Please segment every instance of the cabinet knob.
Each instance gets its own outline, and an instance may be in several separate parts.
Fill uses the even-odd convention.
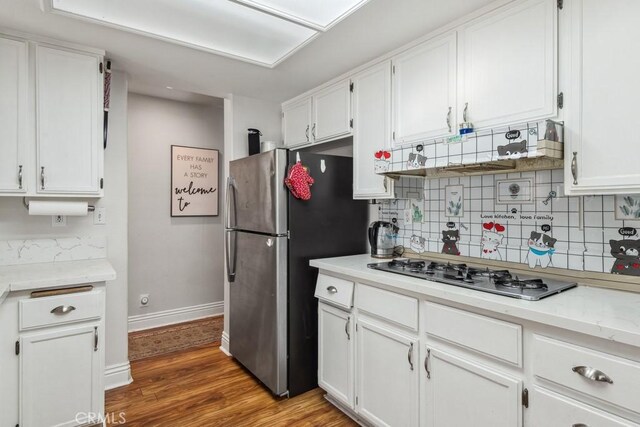
[[[601,371],[590,367],[584,366],[576,366],[572,368],[572,371],[592,381],[599,382],[605,382],[613,385],[613,380],[607,375]]]
[[[53,314],[67,314],[77,309],[73,306],[61,305],[52,309],[51,312]]]
[[[336,294],[338,291],[336,287],[334,286],[329,286],[326,288],[329,293],[332,294]]]

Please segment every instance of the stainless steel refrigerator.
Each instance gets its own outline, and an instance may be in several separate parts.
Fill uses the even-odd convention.
[[[309,259],[365,253],[368,222],[367,201],[352,200],[352,158],[292,152],[284,149],[277,149],[230,162],[227,186],[226,218],[227,222],[225,255],[228,278],[230,283],[229,338],[231,354],[276,395],[298,395],[317,386],[317,301],[313,296],[318,270],[309,266]],[[310,200],[304,201],[291,196],[284,183],[289,165],[294,164],[298,154],[313,178]]]

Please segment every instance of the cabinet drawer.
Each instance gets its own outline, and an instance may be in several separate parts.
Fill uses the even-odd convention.
[[[478,352],[518,366],[522,366],[522,327],[518,325],[434,303],[425,302],[426,330],[428,334]]]
[[[531,407],[532,425],[550,427],[584,426],[615,427],[638,427],[638,424],[633,423],[574,400],[535,386],[531,398]]]
[[[623,408],[640,413],[640,400],[637,393],[640,382],[640,363],[549,338],[535,335],[533,345],[534,362],[533,371],[536,376]],[[573,370],[580,367],[589,368],[606,375],[613,383],[606,382],[604,377],[599,381],[588,378]]]
[[[391,321],[415,331],[418,329],[418,299],[402,295],[366,285],[358,284],[356,288],[356,305],[358,309]]]
[[[350,281],[322,274],[319,274],[318,277],[315,292],[315,297],[322,301],[324,301],[335,305],[349,309],[353,306],[353,297],[354,283]]]
[[[20,330],[81,321],[100,318],[103,311],[103,292],[99,291],[91,291],[93,292],[80,293],[29,299],[24,299],[19,302],[19,324]]]

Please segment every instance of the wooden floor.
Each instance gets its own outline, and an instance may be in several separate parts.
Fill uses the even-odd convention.
[[[191,427],[226,426],[356,426],[354,422],[324,399],[324,392],[318,388],[299,396],[289,399],[276,399],[239,364],[222,353],[215,344],[138,361],[132,363],[133,384],[109,391],[106,395],[106,414],[110,425]],[[120,419],[126,419],[126,424],[121,423]]]

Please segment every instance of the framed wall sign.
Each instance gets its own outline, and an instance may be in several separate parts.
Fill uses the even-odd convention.
[[[171,217],[192,216],[217,216],[219,212],[218,181],[219,155],[218,150],[171,145]]]

